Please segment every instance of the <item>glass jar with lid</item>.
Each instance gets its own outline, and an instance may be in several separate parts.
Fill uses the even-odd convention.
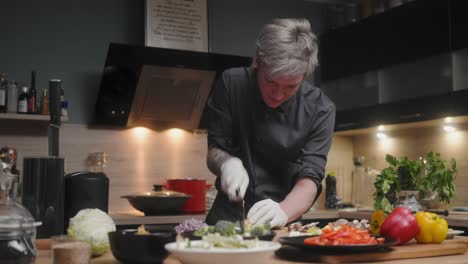
[[[17,263],[26,264],[33,263],[37,252],[35,246],[36,228],[40,223],[36,223],[28,210],[11,197],[11,189],[13,181],[19,176],[12,173],[12,168],[16,162],[17,157],[17,153],[15,149],[11,147],[2,147],[0,150],[0,235],[0,249],[1,263]]]
[[[0,179],[3,197],[0,201],[0,254],[3,263],[33,263],[37,252],[35,247],[36,227],[41,223],[36,223],[28,210],[20,204],[8,197],[9,191],[4,188],[11,186],[11,182],[14,178],[13,174],[0,172]]]
[[[90,171],[95,172],[100,172],[105,173],[105,168],[107,167],[108,161],[108,155],[104,152],[93,152],[95,153],[90,153],[87,159],[87,163]]]

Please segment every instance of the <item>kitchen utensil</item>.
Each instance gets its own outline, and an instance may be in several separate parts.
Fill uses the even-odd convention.
[[[240,227],[241,229],[241,233],[244,233],[245,224],[244,222],[246,218],[245,213],[245,202],[243,198],[242,201],[239,202],[241,213],[241,218],[239,220]],[[236,192],[236,196],[239,197],[240,197],[240,189],[237,189]]]
[[[126,263],[146,264],[153,263],[161,263],[166,256],[167,252],[164,247],[165,244],[176,241],[176,232],[171,228],[155,228],[151,226],[145,226],[145,229],[151,233],[148,235],[135,235],[136,229],[131,229],[119,230],[109,233],[109,240],[112,252],[115,258],[121,262]]]
[[[109,184],[109,180],[104,173],[100,173],[84,171],[76,172],[65,175],[65,208],[64,212],[65,216],[64,221],[64,226],[67,230],[69,219],[75,216],[80,210],[88,208],[97,208],[107,213],[108,211]]]
[[[449,211],[447,210],[426,210],[424,211],[429,212],[440,215],[447,216],[449,215]]]
[[[448,233],[447,231],[446,239],[453,239],[454,237],[454,236],[463,234],[465,232],[462,230],[456,230],[449,228]]]
[[[389,247],[391,250],[365,252],[361,253],[345,254],[327,254],[323,253],[317,254],[317,251],[308,250],[304,250],[298,247],[284,246],[279,250],[275,252],[278,257],[285,259],[303,262],[332,263],[362,263],[371,261],[379,261],[407,259],[453,255],[464,254],[467,250],[466,243],[450,243],[446,240],[441,244],[423,244],[409,243],[402,246],[393,246]]]
[[[142,212],[146,215],[180,214],[183,208],[187,202],[190,196],[184,193],[176,192],[175,191],[163,190],[164,191],[159,191],[136,193],[123,196],[120,198],[126,198],[133,207],[138,210]]]
[[[10,193],[11,182],[13,179],[13,175],[8,172],[0,171],[1,192],[3,197],[0,200],[0,249],[1,263],[31,263],[34,259],[37,252],[35,246],[36,228],[40,223],[36,223],[28,210],[14,200],[9,197]]]
[[[295,237],[283,237],[278,240],[281,244],[299,248],[312,252],[323,254],[327,253],[336,254],[356,253],[380,251],[388,249],[390,246],[398,244],[396,240],[388,238],[386,238],[384,243],[372,244],[364,244],[342,245],[309,245],[304,243],[304,239],[311,236],[299,236]]]
[[[258,241],[257,247],[253,248],[237,248],[233,249],[215,248],[202,248],[200,244],[204,241],[191,241],[192,248],[183,248],[178,246],[176,242],[170,243],[165,245],[166,250],[179,259],[185,264],[216,264],[220,263],[227,264],[252,263],[267,263],[271,262],[271,257],[274,251],[281,247],[280,243],[268,241]]]
[[[64,159],[57,157],[46,157],[25,157],[23,162],[24,172],[22,186],[22,203],[30,212],[36,221],[41,221],[43,225],[37,228],[37,238],[47,238],[56,235],[63,234],[64,230]]]
[[[175,191],[184,193],[190,195],[191,197],[187,202],[183,208],[183,212],[191,214],[201,214],[205,213],[206,207],[206,191],[209,187],[204,179],[168,179],[166,185],[167,189]]]

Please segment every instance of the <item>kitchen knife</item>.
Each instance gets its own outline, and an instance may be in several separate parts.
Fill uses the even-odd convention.
[[[426,210],[426,212],[429,212],[440,215],[447,216],[449,215],[449,211],[447,210]]]
[[[244,228],[245,212],[245,201],[243,198],[241,202],[239,202],[239,203],[241,207],[241,213],[240,226],[242,235],[244,232]],[[240,191],[238,188],[236,191],[236,196],[239,197],[240,197]]]

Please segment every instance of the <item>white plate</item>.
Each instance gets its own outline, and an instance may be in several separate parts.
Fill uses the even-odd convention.
[[[465,232],[462,230],[450,230],[447,232],[446,239],[452,239],[454,236],[459,235]]]
[[[217,248],[204,249],[202,248],[196,248],[204,241],[191,241],[191,245],[195,247],[195,248],[184,248],[178,246],[177,242],[170,243],[165,245],[166,250],[185,264],[208,264],[212,263],[223,264],[233,264],[256,263],[271,263],[271,258],[274,254],[273,252],[281,247],[280,243],[268,241],[258,241],[258,247],[252,248],[231,249]]]

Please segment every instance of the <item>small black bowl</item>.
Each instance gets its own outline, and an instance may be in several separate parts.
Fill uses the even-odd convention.
[[[165,244],[173,242],[176,240],[176,232],[168,230],[152,232],[148,235],[136,235],[136,229],[126,229],[124,230],[117,230],[108,234],[112,253],[116,259],[123,263],[147,264],[152,263],[161,263],[168,254],[164,247]]]

